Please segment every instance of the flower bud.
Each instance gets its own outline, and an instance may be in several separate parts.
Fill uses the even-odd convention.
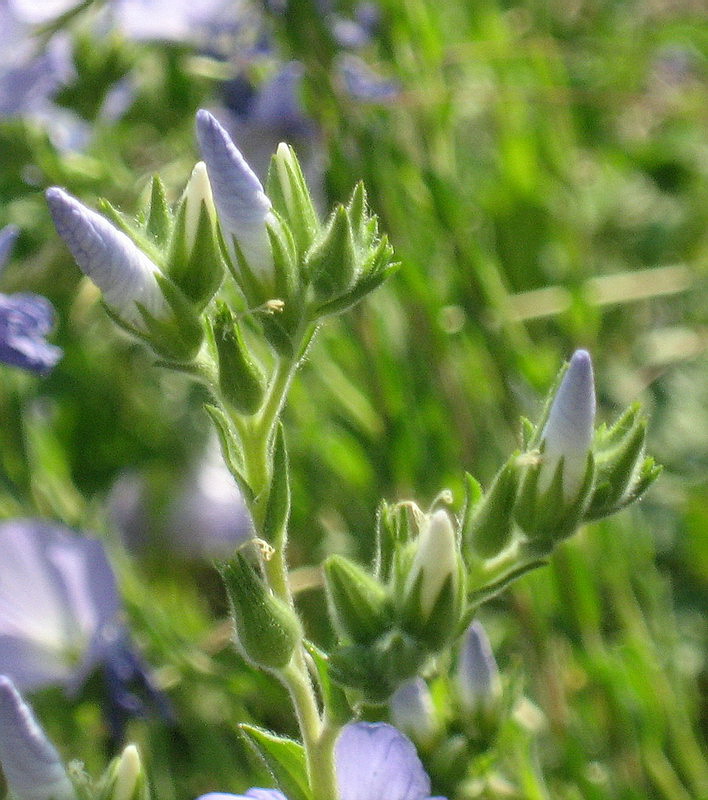
[[[241,413],[251,415],[258,411],[262,403],[264,391],[263,377],[261,371],[251,356],[243,337],[238,322],[225,304],[220,303],[213,323],[214,339],[218,355],[219,371],[219,385],[226,401]]]
[[[194,168],[180,205],[168,260],[170,276],[188,298],[200,309],[208,303],[220,286],[223,276],[223,263],[216,234],[216,213],[211,190],[204,162],[199,162]]]
[[[231,612],[235,633],[235,641],[244,658],[254,665],[266,669],[278,669],[286,666],[302,637],[302,630],[298,619],[290,607],[283,601],[274,595],[255,569],[242,554],[238,553],[233,559],[220,565],[220,570],[231,605]]]
[[[464,570],[454,529],[446,511],[438,510],[428,517],[417,540],[415,554],[404,585],[402,615],[404,627],[430,649],[436,650],[453,635],[460,616],[464,591]]]
[[[575,499],[585,479],[593,435],[595,411],[595,396],[592,364],[589,352],[577,349],[573,355],[553,401],[542,435],[543,448],[543,465],[539,481],[539,490],[542,494],[548,489],[562,460],[562,487],[564,500],[568,502]]]
[[[267,193],[277,211],[287,222],[299,250],[303,253],[309,248],[316,237],[320,226],[311,196],[296,155],[292,147],[280,142],[270,164],[267,182]]]
[[[306,268],[312,282],[318,300],[329,300],[345,292],[351,286],[358,266],[352,230],[347,211],[344,206],[339,206],[333,214],[323,234],[306,257]]]
[[[328,604],[332,620],[340,635],[357,643],[366,644],[374,640],[390,626],[392,613],[386,590],[376,579],[364,570],[344,557],[336,555],[330,557],[323,565]]]
[[[170,309],[158,282],[159,268],[137,246],[126,234],[116,228],[101,215],[87,208],[76,199],[56,186],[47,190],[46,197],[57,232],[64,240],[81,270],[101,289],[105,303],[119,319],[140,331],[145,331],[144,317],[140,307],[159,319],[170,318]]]
[[[207,110],[200,110],[197,114],[197,137],[207,170],[227,249],[235,265],[241,268],[243,261],[257,282],[267,287],[272,283],[274,266],[267,223],[275,220],[270,201],[264,192],[262,185],[230,138],[227,132]]]
[[[97,800],[147,800],[149,796],[147,780],[137,747],[131,744],[124,749],[120,756],[114,759],[108,767],[99,787]]]
[[[391,720],[396,727],[408,735],[418,744],[422,746],[428,745],[435,736],[438,726],[432,697],[427,684],[422,678],[417,677],[399,686],[391,698],[389,704]]]
[[[519,472],[516,462],[516,456],[512,456],[495,477],[491,487],[475,507],[464,535],[466,542],[476,556],[483,558],[493,558],[500,554],[509,544],[512,538],[514,521],[513,512],[517,489]]]
[[[0,676],[0,766],[10,790],[17,800],[75,800],[76,794],[57,752],[45,735],[28,706],[23,700],[8,677]]]
[[[492,708],[497,702],[501,693],[501,686],[498,668],[485,630],[477,620],[468,627],[463,639],[454,680],[460,705],[466,713],[473,714],[481,710]]]

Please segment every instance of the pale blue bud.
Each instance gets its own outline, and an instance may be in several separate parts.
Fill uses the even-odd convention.
[[[559,461],[563,458],[563,494],[566,501],[575,499],[586,475],[588,457],[593,439],[595,408],[594,380],[591,358],[586,350],[577,350],[573,355],[553,401],[542,436],[544,443],[544,463],[539,480],[539,489],[544,492],[551,482]]]
[[[168,319],[172,314],[157,280],[160,270],[137,246],[127,235],[113,226],[106,218],[86,207],[73,197],[58,187],[51,187],[45,194],[57,232],[65,242],[80,268],[102,292],[104,301],[121,319],[140,330],[144,329],[143,318],[136,304],[140,305],[156,318]]]
[[[500,696],[501,688],[498,667],[489,641],[484,629],[478,621],[474,621],[468,628],[464,636],[455,675],[455,683],[460,704],[466,712],[473,713],[494,704]]]
[[[45,735],[28,706],[19,694],[10,679],[0,675],[0,765],[10,790],[17,800],[75,800],[76,794],[57,752]]]
[[[433,700],[427,684],[422,678],[417,677],[401,685],[392,696],[389,705],[391,720],[395,726],[408,735],[415,741],[422,744],[429,743],[436,733],[437,725]]]
[[[270,201],[266,195],[260,182],[230,138],[227,132],[207,110],[200,110],[197,114],[197,137],[208,174],[225,241],[233,259],[238,265],[232,239],[234,237],[250,269],[257,276],[271,278],[274,269],[272,253],[266,223],[275,220]]]

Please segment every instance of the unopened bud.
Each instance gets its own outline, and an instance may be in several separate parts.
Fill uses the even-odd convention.
[[[539,479],[539,492],[544,493],[550,484],[562,459],[562,481],[563,495],[566,502],[574,500],[585,479],[593,435],[595,412],[595,396],[592,364],[589,352],[578,349],[573,355],[553,401],[542,436],[544,444],[543,465]]]
[[[330,615],[340,635],[355,642],[365,644],[373,641],[390,626],[392,613],[386,590],[376,579],[360,567],[342,556],[335,555],[326,560],[323,567]]]
[[[219,567],[230,601],[235,633],[235,641],[245,659],[256,666],[266,669],[277,669],[286,667],[302,636],[300,623],[292,609],[282,600],[274,595],[257,571],[242,554],[238,552],[237,556]]]
[[[470,714],[493,707],[498,700],[501,693],[501,686],[498,667],[489,641],[483,626],[475,620],[469,627],[464,635],[455,676],[455,684],[461,707]]]
[[[396,727],[408,735],[418,744],[424,747],[430,743],[435,736],[438,726],[433,700],[427,684],[422,678],[417,677],[400,686],[392,696],[389,704],[391,720]]]

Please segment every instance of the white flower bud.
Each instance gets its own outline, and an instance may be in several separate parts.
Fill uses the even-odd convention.
[[[459,571],[459,554],[454,530],[448,514],[443,510],[438,510],[429,516],[419,536],[417,549],[407,581],[406,594],[412,591],[420,577],[420,608],[425,620],[429,617],[447,580],[451,579],[453,590],[452,595],[456,594]]]

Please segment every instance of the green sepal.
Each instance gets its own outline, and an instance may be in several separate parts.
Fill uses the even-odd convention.
[[[437,652],[450,642],[456,633],[460,617],[462,613],[465,593],[466,573],[461,564],[459,564],[457,574],[448,576],[441,587],[434,604],[427,617],[423,613],[420,600],[422,581],[422,572],[418,577],[415,584],[404,599],[398,611],[401,628],[418,641],[427,651]]]
[[[221,285],[224,273],[224,263],[211,217],[204,201],[202,200],[194,243],[187,242],[186,223],[186,211],[187,203],[185,199],[178,210],[167,263],[169,276],[189,299],[201,310],[207,305]]]
[[[169,242],[172,228],[172,215],[166,197],[164,186],[159,176],[155,175],[152,180],[150,203],[145,228],[147,234],[160,249],[165,248]]]
[[[256,751],[263,761],[282,792],[290,800],[311,800],[307,771],[305,751],[302,745],[294,740],[278,736],[270,732],[249,724],[241,723],[239,727],[249,743]]]
[[[290,360],[296,356],[296,343],[293,336],[298,327],[298,321],[291,312],[290,304],[286,302],[285,306],[282,311],[273,313],[268,311],[258,312],[258,318],[262,327],[264,336],[275,353],[281,357]]]
[[[239,323],[225,303],[220,301],[217,305],[217,310],[213,320],[213,335],[218,358],[218,379],[221,392],[227,403],[243,415],[251,415],[257,412],[262,405],[265,388],[262,371],[252,357],[243,337]]]
[[[157,274],[155,278],[172,312],[170,318],[166,319],[157,318],[139,303],[135,303],[142,317],[146,332],[142,337],[149,343],[156,353],[164,358],[178,362],[191,362],[197,354],[203,342],[204,330],[200,319],[191,303],[174,284],[166,276]]]
[[[541,454],[538,462],[528,466],[518,493],[514,516],[529,543],[533,543],[537,550],[537,554],[541,556],[548,554],[556,543],[572,534],[582,522],[588,503],[594,479],[595,467],[593,453],[588,454],[585,476],[576,496],[573,500],[566,502],[563,493],[563,476],[564,458],[559,460],[550,483],[545,492],[540,492],[538,486],[541,471],[544,467]]]
[[[400,631],[394,630],[384,636],[371,646],[355,645],[339,647],[330,654],[330,674],[333,681],[346,688],[355,690],[360,693],[366,702],[374,704],[384,704],[399,686],[417,674],[429,656],[415,639]]]
[[[235,634],[235,642],[245,659],[255,666],[265,669],[282,669],[288,664],[302,637],[301,625],[293,610],[281,599],[273,594],[260,575],[240,551],[234,558],[218,565],[230,602]]]
[[[344,724],[350,721],[354,715],[350,704],[343,689],[332,681],[330,675],[330,660],[328,655],[318,648],[311,642],[305,640],[303,644],[314,664],[317,675],[319,687],[321,691],[324,708],[328,717],[335,723]]]
[[[293,148],[281,142],[271,159],[266,184],[266,193],[272,203],[275,210],[288,224],[299,252],[305,253],[317,236],[320,225],[314,205],[297,157]]]
[[[277,429],[273,452],[272,480],[263,525],[264,538],[269,542],[279,542],[278,546],[282,549],[286,536],[290,512],[290,491],[288,458],[283,427],[280,423]]]
[[[253,502],[254,494],[242,472],[242,466],[238,454],[235,450],[234,445],[237,439],[236,434],[227,416],[221,408],[212,404],[205,404],[204,409],[209,415],[215,427],[220,444],[222,454],[227,467],[237,483],[244,497],[249,504]]]
[[[379,287],[384,281],[398,270],[400,262],[389,263],[378,271],[363,274],[349,291],[335,299],[321,304],[315,307],[313,315],[316,319],[344,312],[359,302],[365,297]]]
[[[161,268],[165,267],[162,249],[158,247],[153,239],[147,235],[143,226],[119,210],[104,198],[99,198],[97,204],[99,209],[120,231],[128,236],[138,248],[144,252],[151,260]]]
[[[521,432],[522,450],[525,452],[531,450],[531,443],[537,431],[537,426],[532,421],[525,417],[521,417]]]
[[[351,287],[359,267],[352,230],[345,206],[339,205],[332,214],[322,235],[307,254],[305,262],[305,271],[313,287],[316,296],[319,301],[326,301],[342,295]]]
[[[234,265],[220,233],[219,236],[221,250],[232,276],[246,299],[249,306],[255,308],[262,306],[269,300],[274,299],[272,280],[264,282],[258,278],[252,270],[245,257],[236,237],[232,235],[231,239],[236,257],[237,265]]]
[[[496,557],[510,544],[514,528],[514,507],[519,481],[518,453],[514,453],[494,478],[492,485],[474,510],[462,530],[463,541],[473,554],[484,559],[490,559]]]
[[[375,578],[358,565],[339,555],[332,555],[324,562],[323,568],[329,612],[333,625],[342,638],[349,639],[359,644],[369,644],[389,628],[392,620],[392,607],[385,587]]]
[[[425,517],[422,511],[413,503],[399,503],[391,504],[383,499],[378,506],[376,521],[376,552],[374,573],[381,582],[392,582],[397,553],[417,537]]]
[[[273,297],[286,301],[290,300],[294,296],[299,284],[299,276],[297,255],[292,234],[283,220],[276,217],[274,221],[266,221],[266,230],[269,238],[273,259],[274,274]]]
[[[589,520],[598,519],[617,512],[641,496],[661,472],[661,468],[656,465],[653,459],[644,459],[647,419],[642,414],[638,403],[627,409],[610,429],[600,429],[596,438],[596,453],[597,472],[594,490],[584,517]]]

